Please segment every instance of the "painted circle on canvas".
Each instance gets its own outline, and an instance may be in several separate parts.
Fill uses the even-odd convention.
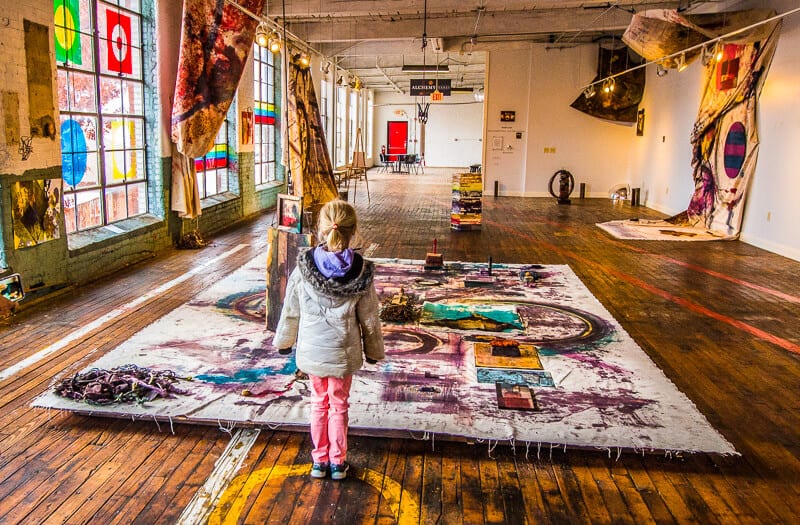
[[[71,118],[63,122],[61,126],[62,175],[63,180],[72,187],[77,186],[81,181],[86,173],[87,163],[87,145],[84,133],[79,123]]]
[[[738,177],[742,168],[746,156],[747,144],[747,135],[745,127],[742,122],[737,121],[732,124],[729,129],[724,144],[724,167],[726,175],[732,179]]]

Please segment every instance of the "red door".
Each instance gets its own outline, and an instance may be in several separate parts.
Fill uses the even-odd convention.
[[[407,153],[408,129],[408,121],[389,121],[387,125],[388,151],[387,152],[389,160],[393,161],[397,160],[397,155],[403,155]]]

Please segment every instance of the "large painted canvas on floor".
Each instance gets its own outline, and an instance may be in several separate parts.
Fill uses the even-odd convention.
[[[413,322],[384,322],[387,360],[363,368],[353,381],[350,424],[352,433],[439,439],[453,437],[538,447],[545,445],[643,451],[700,451],[735,455],[735,450],[664,375],[567,266],[495,265],[490,275],[485,264],[450,263],[445,270],[424,272],[421,262],[379,260],[375,285],[388,306],[417,304],[418,319]],[[34,401],[35,406],[102,415],[223,425],[260,425],[305,430],[308,416],[308,384],[297,376],[293,356],[281,356],[270,346],[271,333],[264,329],[265,257],[259,257],[142,331],[90,366],[108,368],[128,364],[171,370],[193,380],[179,384],[188,394],[138,405],[92,406],[62,399],[49,391]]]

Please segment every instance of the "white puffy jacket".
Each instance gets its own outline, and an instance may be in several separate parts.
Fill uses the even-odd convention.
[[[277,348],[290,348],[296,341],[296,364],[301,371],[320,377],[344,377],[360,369],[363,363],[362,355],[377,361],[385,357],[383,340],[378,310],[378,299],[373,282],[375,268],[373,263],[356,254],[350,271],[342,278],[326,278],[315,265],[312,248],[301,252],[298,257],[297,264],[289,279],[281,315],[272,343]]]

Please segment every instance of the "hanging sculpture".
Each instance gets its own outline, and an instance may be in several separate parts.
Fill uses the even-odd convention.
[[[599,49],[598,66],[598,72],[589,90],[577,97],[571,107],[595,117],[618,122],[633,123],[637,121],[638,106],[642,99],[645,82],[645,72],[643,68],[623,73],[642,60],[626,47],[612,42],[608,48],[601,45]],[[603,79],[607,79],[604,83],[595,85]],[[610,79],[614,75],[620,75]]]
[[[286,113],[288,136],[288,155],[289,167],[292,179],[292,194],[303,196],[304,208],[309,209],[313,215],[322,205],[338,196],[332,165],[327,146],[319,108],[310,71],[307,67],[302,67],[290,62]]]

